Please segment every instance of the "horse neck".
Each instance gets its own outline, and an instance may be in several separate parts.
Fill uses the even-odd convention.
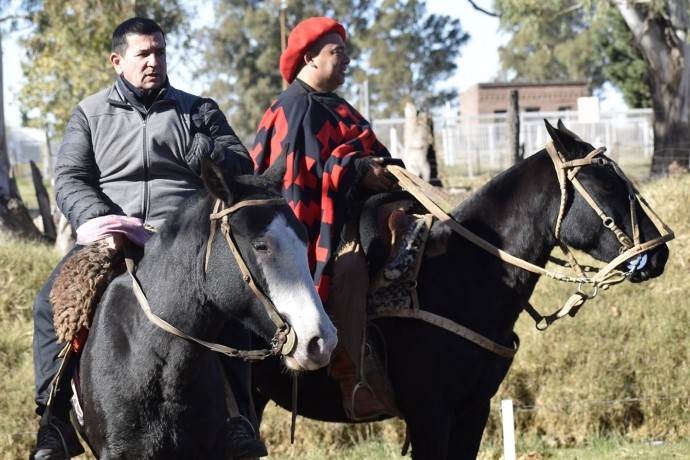
[[[509,169],[489,182],[452,213],[453,217],[479,236],[498,248],[520,259],[539,266],[544,266],[556,243],[553,231],[559,208],[560,196],[557,178],[550,159],[544,150]],[[506,265],[507,277],[503,278],[508,288],[519,294],[528,298],[531,294],[539,276],[513,265]],[[484,251],[486,260],[493,258],[495,263],[501,263],[496,257]]]
[[[156,235],[146,244],[144,254],[136,267],[136,276],[147,298],[153,313],[188,334],[203,340],[214,340],[223,321],[221,313],[206,302],[204,265],[205,247],[209,233],[208,217],[211,207],[209,198],[194,202],[182,210],[181,214],[166,222]]]

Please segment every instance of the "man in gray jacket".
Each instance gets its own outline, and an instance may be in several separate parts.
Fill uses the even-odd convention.
[[[186,93],[170,86],[167,75],[165,34],[153,20],[133,17],[119,25],[113,33],[110,60],[118,75],[112,86],[81,101],[71,115],[58,155],[55,168],[55,188],[57,205],[77,231],[78,243],[63,261],[84,244],[103,239],[118,250],[125,238],[141,244],[144,227],[156,227],[190,195],[204,188],[200,175],[201,160],[206,155],[229,174],[252,173],[252,161],[215,101]],[[57,356],[63,346],[57,343],[49,294],[62,261],[38,295],[34,305],[34,358],[37,413],[42,416],[36,447],[30,459],[58,459],[70,458],[84,452],[69,419],[71,390],[68,371],[59,380],[50,411],[46,411],[51,383],[57,374],[61,361]],[[244,416],[228,421],[234,458],[252,458],[267,455],[265,447],[255,436],[252,426]],[[250,402],[247,364],[238,360],[223,359],[240,411],[249,417]],[[232,335],[241,339],[231,345],[246,347],[249,340],[246,331],[233,325]],[[127,226],[117,227],[126,215]]]

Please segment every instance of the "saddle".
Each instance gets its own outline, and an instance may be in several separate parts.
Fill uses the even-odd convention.
[[[403,236],[410,226],[412,213],[416,211],[416,200],[406,191],[394,191],[377,194],[366,200],[362,206],[359,216],[358,228],[359,240],[367,261],[370,277],[377,273],[388,261],[394,258],[400,247]]]
[[[71,341],[75,352],[79,351],[86,339],[96,307],[103,293],[108,285],[113,279],[124,271],[123,257],[122,253],[110,247],[102,240],[83,247],[65,260],[54,282],[50,295],[50,300],[54,310],[54,323],[59,343]]]

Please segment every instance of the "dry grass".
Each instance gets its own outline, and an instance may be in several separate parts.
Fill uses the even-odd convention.
[[[690,438],[690,336],[688,332],[690,287],[690,219],[687,214],[690,201],[690,175],[685,174],[643,184],[642,193],[654,208],[676,233],[676,239],[670,243],[671,255],[664,276],[641,285],[623,284],[612,288],[586,304],[576,318],[565,318],[545,332],[538,332],[526,314],[518,321],[517,330],[522,339],[522,347],[508,376],[496,397],[480,458],[500,459],[500,425],[498,407],[502,398],[510,398],[520,405],[515,414],[518,439],[532,439],[540,448],[527,447],[537,453],[522,458],[634,458],[620,453],[591,457],[575,454],[565,457],[548,453],[548,449],[590,446],[597,440],[610,437],[620,439],[625,451],[625,442],[662,441],[669,442]],[[14,242],[0,245],[0,359],[2,371],[0,379],[0,459],[25,458],[34,440],[37,419],[33,414],[33,373],[31,361],[31,305],[38,290],[59,259],[48,246]],[[399,457],[405,426],[399,421],[360,425],[322,424],[299,418],[295,446],[289,444],[290,414],[270,406],[262,432],[273,458],[332,459],[381,459]],[[532,299],[534,305],[545,312],[556,309],[572,292],[572,286],[545,280],[539,283]]]
[[[516,329],[522,340],[522,347],[508,376],[495,400],[510,399],[526,407],[515,414],[519,432],[537,435],[558,446],[577,445],[593,437],[604,435],[619,435],[631,440],[680,439],[690,437],[690,363],[687,358],[690,342],[687,327],[690,316],[689,303],[690,249],[687,244],[690,227],[688,212],[690,201],[690,175],[686,174],[646,184],[641,192],[676,234],[676,239],[670,243],[671,255],[662,277],[637,285],[626,283],[613,287],[587,303],[575,318],[564,318],[545,332],[538,332],[529,316],[522,314]],[[556,311],[573,291],[573,287],[544,279],[540,281],[532,298],[533,305],[544,312]],[[499,410],[494,410],[490,422],[489,437],[497,436]]]

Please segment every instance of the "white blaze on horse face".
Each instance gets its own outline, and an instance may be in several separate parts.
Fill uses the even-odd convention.
[[[262,238],[267,247],[266,251],[257,251],[258,259],[267,284],[267,294],[273,302],[276,308],[293,329],[297,337],[297,345],[293,353],[286,357],[286,364],[294,370],[313,370],[327,365],[331,354],[337,343],[336,329],[325,312],[309,270],[307,256],[307,246],[289,226],[281,214],[271,223]]]

